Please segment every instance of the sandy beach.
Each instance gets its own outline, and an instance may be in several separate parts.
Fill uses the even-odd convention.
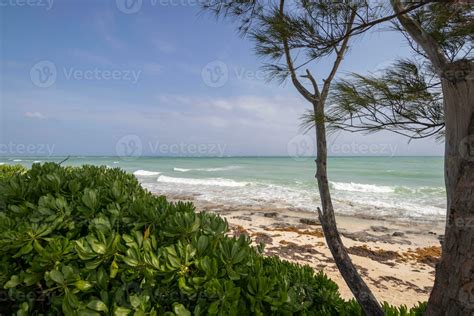
[[[427,300],[434,281],[435,267],[441,251],[440,244],[444,230],[444,222],[421,222],[344,216],[337,216],[339,231],[355,265],[379,301],[386,301],[391,304],[413,306],[418,302]],[[250,237],[255,245],[264,243],[266,256],[276,255],[284,259],[313,267],[317,271],[322,270],[339,285],[342,296],[347,299],[353,296],[338,271],[327,246],[322,229],[314,212],[287,208],[282,209],[266,208],[259,206],[238,205],[232,206],[205,202],[188,195],[168,195],[169,201],[190,201],[195,204],[197,211],[213,212],[227,219],[231,230],[230,234],[237,236],[244,233]]]

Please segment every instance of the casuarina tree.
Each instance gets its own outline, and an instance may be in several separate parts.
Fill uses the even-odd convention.
[[[338,234],[327,178],[326,127],[346,130],[372,132],[386,129],[413,138],[434,136],[445,141],[445,174],[447,198],[447,221],[441,261],[437,267],[435,284],[430,297],[427,314],[432,315],[467,315],[474,312],[474,69],[472,56],[474,27],[473,6],[467,1],[407,1],[393,0],[389,2],[301,0],[287,3],[281,2],[210,0],[203,6],[219,15],[239,20],[239,30],[250,37],[255,42],[257,54],[270,58],[271,64],[265,65],[272,79],[290,79],[297,90],[313,107],[305,117],[305,123],[315,126],[317,141],[317,177],[323,210],[319,213],[328,244],[344,279],[367,314],[377,315],[382,313],[375,299],[354,268]],[[398,61],[390,68],[378,74],[366,76],[354,74],[330,87],[340,65],[348,49],[351,38],[369,31],[384,22],[403,34],[415,52],[415,57]],[[333,67],[321,83],[315,79],[310,66],[319,65],[322,59],[333,58]]]

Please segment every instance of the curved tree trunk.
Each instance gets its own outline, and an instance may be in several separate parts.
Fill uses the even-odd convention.
[[[350,36],[349,32],[354,22],[357,13],[354,9],[349,16],[346,27],[347,35],[339,48],[335,47],[336,57],[334,64],[329,75],[324,81],[323,88],[321,92],[316,81],[308,69],[306,72],[306,76],[310,81],[314,89],[314,93],[309,92],[298,80],[291,56],[288,41],[285,37],[282,42],[284,50],[286,62],[294,86],[303,97],[312,104],[316,119],[315,123],[317,144],[317,160],[316,158],[317,170],[316,175],[322,203],[323,212],[318,208],[319,216],[327,243],[338,268],[345,281],[356,299],[367,315],[376,316],[380,316],[384,315],[383,310],[376,299],[355,268],[343,244],[338,232],[331,199],[327,174],[327,146],[324,113],[324,107],[329,91],[331,83],[346,52]],[[284,17],[284,0],[280,0],[280,5],[279,10],[281,17]]]
[[[446,124],[445,165],[445,177],[448,203],[446,228],[441,260],[436,269],[436,279],[429,301],[427,315],[474,315],[474,70],[473,63],[468,61],[460,61],[448,65],[442,78]]]
[[[336,264],[340,272],[353,294],[364,310],[366,315],[374,316],[385,315],[373,294],[359,274],[353,264],[341,239],[337,228],[333,205],[330,193],[327,172],[327,145],[325,124],[324,117],[324,104],[320,103],[314,103],[314,111],[316,115],[316,123],[317,156],[316,161],[317,169],[316,176],[318,184],[323,212],[319,210],[319,216],[327,243]]]

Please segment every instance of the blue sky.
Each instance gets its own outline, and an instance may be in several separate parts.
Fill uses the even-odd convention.
[[[121,0],[80,0],[1,0],[0,4],[1,16],[1,57],[0,155],[121,155],[121,145],[130,146],[138,141],[143,155],[194,154],[197,147],[202,146],[202,154],[216,154],[208,148],[223,148],[222,155],[292,155],[295,151],[310,155],[314,148],[310,145],[312,134],[301,135],[299,116],[309,107],[290,84],[266,83],[260,67],[263,61],[254,55],[252,43],[236,34],[235,25],[201,14],[195,0],[135,0],[142,6],[127,9]],[[387,133],[371,135],[339,133],[330,137],[330,155],[441,155],[444,146],[430,139],[408,142],[406,138]],[[379,32],[359,38],[352,44],[350,54],[344,61],[340,73],[373,71],[389,64],[395,58],[409,55],[410,51],[401,36],[394,32]],[[319,80],[329,72],[329,61],[310,67]],[[168,149],[173,145],[179,150],[175,153]]]

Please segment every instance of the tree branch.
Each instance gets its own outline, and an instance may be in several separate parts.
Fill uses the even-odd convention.
[[[318,98],[320,98],[320,93],[318,85],[316,81],[308,69],[306,69],[306,75],[301,76],[304,78],[308,78],[311,82],[313,86],[315,92],[314,95]]]
[[[328,43],[327,47],[336,45],[352,35],[356,35],[364,33],[369,29],[377,25],[391,20],[398,17],[400,15],[404,15],[430,3],[441,1],[439,0],[427,0],[412,6],[408,8],[405,8],[399,12],[391,15],[387,16],[368,22],[363,23],[349,30],[344,36],[339,38],[334,41]]]
[[[311,94],[301,83],[297,78],[290,52],[288,41],[286,37],[284,37],[283,40],[283,44],[285,55],[286,60],[292,81],[297,90],[299,91],[302,96],[310,102],[314,102],[315,100],[315,95]],[[280,10],[279,12],[282,19],[284,19],[284,0],[280,0]]]
[[[344,40],[343,41],[339,50],[338,51],[336,47],[337,56],[332,68],[332,69],[328,77],[324,82],[324,83],[321,95],[321,100],[325,101],[329,92],[329,89],[332,81],[336,73],[343,58],[348,45],[348,43],[350,36],[345,36]],[[356,16],[355,11],[353,11],[346,29],[347,30],[346,34],[348,34],[350,31]]]
[[[425,31],[419,24],[408,15],[402,13],[407,10],[400,0],[391,0],[391,4],[396,14],[399,21],[406,30],[410,35],[423,49],[427,55],[440,76],[442,76],[442,71],[443,73],[445,66],[449,63],[441,48],[432,36]]]

